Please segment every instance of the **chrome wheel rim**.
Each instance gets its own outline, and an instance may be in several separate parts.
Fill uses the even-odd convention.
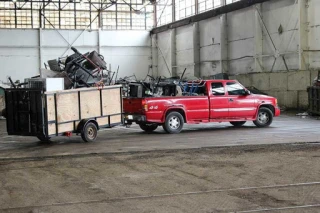
[[[180,119],[176,116],[172,116],[169,120],[169,124],[170,128],[175,130],[179,128],[180,126]]]
[[[269,119],[269,114],[265,112],[259,112],[258,119],[258,120],[261,124],[265,124],[268,123]]]

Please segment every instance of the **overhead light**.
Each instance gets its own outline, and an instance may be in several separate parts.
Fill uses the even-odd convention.
[[[16,1],[17,0],[13,0],[11,1],[15,3]]]

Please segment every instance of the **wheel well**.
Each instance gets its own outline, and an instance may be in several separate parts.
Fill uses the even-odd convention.
[[[169,113],[174,112],[178,112],[182,115],[184,119],[184,123],[186,123],[186,117],[185,113],[183,109],[175,108],[177,109],[170,109],[166,112],[165,119]]]
[[[90,122],[96,125],[97,129],[98,130],[99,130],[99,126],[96,120],[91,120],[87,122],[90,123]]]
[[[91,119],[89,120],[84,119],[83,121],[82,119],[78,125],[77,130],[79,132],[81,132],[83,128],[87,123],[91,123],[95,124],[98,130],[99,130],[99,126],[96,120]]]
[[[274,106],[270,105],[271,104],[267,104],[265,105],[261,105],[260,108],[263,107],[270,109],[272,111],[273,115],[275,114],[275,110]]]

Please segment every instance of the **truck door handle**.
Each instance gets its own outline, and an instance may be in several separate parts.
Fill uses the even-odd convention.
[[[233,99],[231,98],[230,97],[229,102],[233,102]]]

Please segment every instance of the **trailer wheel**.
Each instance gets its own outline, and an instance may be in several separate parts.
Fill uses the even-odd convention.
[[[258,127],[266,127],[270,125],[272,123],[273,119],[273,115],[272,111],[268,108],[264,107],[261,107],[258,112],[258,114],[256,120],[252,122]]]
[[[235,122],[231,122],[229,123],[236,127],[239,127],[245,124],[247,122],[245,121],[233,121]]]
[[[50,137],[42,135],[38,135],[37,138],[42,142],[50,142]]]
[[[84,141],[87,142],[92,142],[96,140],[98,131],[97,127],[94,123],[90,122],[86,124],[83,128],[81,132],[81,136]]]
[[[184,119],[182,115],[178,112],[170,112],[166,117],[165,123],[163,125],[164,130],[168,133],[174,134],[175,133],[180,133],[183,127],[184,123]]]
[[[158,125],[159,124],[149,124],[141,123],[143,124],[139,124],[140,128],[146,132],[150,133],[151,132],[152,132],[157,129]]]

